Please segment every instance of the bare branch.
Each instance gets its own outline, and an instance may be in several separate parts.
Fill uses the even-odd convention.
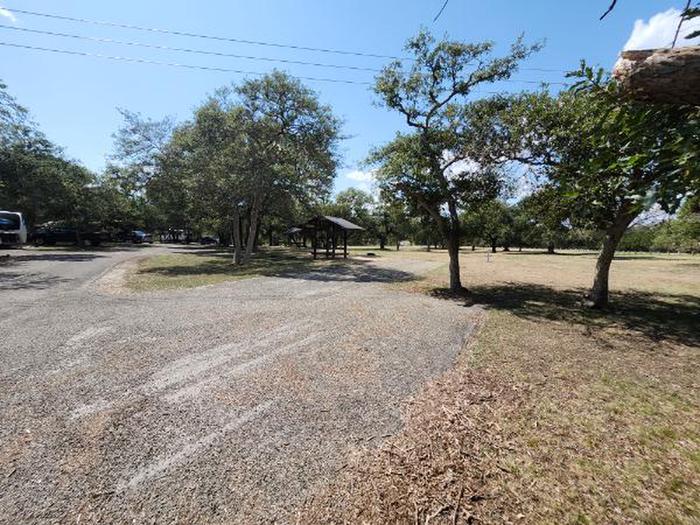
[[[683,24],[685,20],[686,14],[689,10],[691,5],[691,0],[687,0],[686,8],[682,11],[680,18],[674,37],[671,47],[672,49],[675,48],[680,31]]]

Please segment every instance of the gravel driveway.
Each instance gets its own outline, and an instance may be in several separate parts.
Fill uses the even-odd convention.
[[[71,254],[39,252],[44,258],[18,257],[0,267],[0,421],[0,520],[5,523],[108,522],[294,522],[294,508],[313,490],[341,470],[348,452],[359,444],[377,443],[400,428],[400,405],[427,380],[450,368],[472,327],[472,310],[454,303],[389,289],[383,283],[409,275],[395,266],[380,269],[375,263],[363,263],[362,270],[321,271],[287,278],[260,278],[183,291],[118,296],[99,291],[93,281],[108,269],[142,252],[138,250]]]

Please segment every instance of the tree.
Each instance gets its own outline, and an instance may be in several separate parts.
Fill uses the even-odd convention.
[[[570,90],[552,98],[548,93],[526,94],[516,97],[500,115],[502,128],[509,141],[516,146],[511,156],[528,163],[542,175],[561,198],[555,205],[565,208],[573,225],[593,227],[604,232],[603,244],[596,266],[594,281],[589,297],[590,306],[603,309],[608,303],[609,269],[619,242],[628,227],[640,213],[658,202],[666,212],[673,212],[687,195],[698,192],[700,185],[700,109],[688,106],[650,105],[632,101],[621,95],[618,85],[601,71],[595,72],[584,65],[579,73],[581,81]],[[494,133],[488,140],[499,140]]]
[[[145,226],[147,222],[152,223],[156,214],[145,190],[162,167],[163,157],[172,137],[176,125],[170,116],[160,120],[153,120],[124,109],[118,109],[123,119],[123,125],[113,134],[114,142],[114,150],[102,177],[105,184],[109,185],[112,192],[116,192],[119,196],[122,219],[116,227],[122,230]]]
[[[182,220],[204,226],[230,230],[234,246],[234,262],[243,264],[250,258],[257,244],[262,224],[267,223],[268,231],[276,215],[284,216],[299,208],[310,209],[329,194],[338,160],[337,146],[340,140],[340,123],[329,107],[321,105],[316,94],[288,75],[275,71],[259,79],[245,81],[241,85],[219,90],[195,111],[194,119],[177,127],[155,166],[155,175],[147,186],[148,197],[165,209],[172,208],[183,210]]]
[[[480,236],[489,243],[492,252],[495,253],[498,245],[503,244],[505,249],[509,243],[511,234],[511,226],[512,220],[507,205],[499,200],[493,200],[480,208],[477,213]]]
[[[666,251],[670,251],[694,253],[700,252],[700,196],[696,195],[687,199],[681,207],[675,217],[659,225],[652,230],[653,236],[648,249]]]
[[[82,166],[64,158],[59,148],[49,141],[31,120],[27,109],[23,107],[9,94],[5,85],[0,82],[0,202],[9,209],[22,211],[30,225],[57,220],[65,221],[77,227],[92,219],[92,211],[89,205],[90,188],[96,184],[95,176]]]
[[[388,238],[393,237],[396,246],[396,250],[400,251],[401,241],[408,238],[413,231],[413,224],[411,220],[408,211],[403,203],[396,201],[387,201],[381,198],[377,213],[381,218],[381,224],[384,232]]]
[[[534,223],[530,215],[525,208],[523,200],[510,208],[512,219],[511,227],[512,243],[517,245],[519,252],[525,246],[532,246],[536,241],[536,232],[533,227]]]
[[[367,227],[370,221],[371,213],[376,204],[374,199],[371,194],[360,189],[351,187],[338,193],[335,197],[334,202],[332,207],[332,211],[339,216],[345,218],[362,226]]]
[[[340,121],[334,116],[330,107],[321,105],[316,94],[285,73],[276,71],[259,79],[246,81],[236,89],[243,115],[244,130],[248,147],[245,154],[247,201],[249,212],[249,227],[245,256],[246,260],[251,255],[261,216],[277,193],[282,192],[306,199],[308,195],[324,196],[330,189],[337,164],[337,147],[340,137]]]
[[[473,252],[476,248],[476,244],[481,240],[482,236],[481,219],[480,214],[476,211],[469,211],[462,214],[460,221],[463,240],[470,244]]]
[[[531,229],[536,231],[541,242],[546,246],[548,253],[554,254],[556,247],[561,245],[569,229],[564,225],[570,215],[566,202],[553,186],[546,185],[537,191],[521,200],[521,207],[528,220]]]
[[[413,208],[420,207],[431,217],[442,238],[446,240],[449,254],[450,290],[462,291],[459,266],[460,228],[459,211],[497,193],[497,173],[485,166],[478,165],[479,153],[474,147],[464,98],[478,85],[509,78],[520,61],[539,49],[539,45],[528,47],[519,39],[512,45],[510,55],[500,58],[491,58],[492,42],[470,44],[445,40],[437,42],[427,32],[422,32],[407,42],[406,49],[414,56],[409,66],[398,60],[385,67],[376,80],[374,89],[383,105],[401,114],[412,133],[398,136],[394,141],[370,155],[370,163],[379,166],[378,174],[380,187],[400,200],[410,203]]]

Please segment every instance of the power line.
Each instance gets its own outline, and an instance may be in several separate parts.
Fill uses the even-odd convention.
[[[227,42],[241,43],[251,45],[290,49],[343,55],[406,61],[413,61],[413,58],[325,48],[319,48],[289,44],[282,44],[271,42],[241,39],[158,28],[147,27],[130,24],[94,20],[12,8],[4,6],[6,10],[25,15],[104,26],[180,36]],[[301,61],[296,61],[289,59],[277,59],[220,53],[220,55],[253,60],[274,61],[321,67],[352,69],[378,72],[378,69],[356,66],[349,66]],[[108,39],[100,39],[64,33],[52,33],[56,36],[85,39],[142,47],[150,47],[191,53],[214,54],[219,53],[183,48],[172,48],[135,42],[127,42]],[[518,68],[522,71],[562,73],[569,72],[561,69],[532,67],[534,68]],[[10,29],[23,30],[35,32],[40,31],[10,26],[1,26]],[[45,34],[52,34],[50,31]]]
[[[0,42],[0,46],[31,50],[59,54],[106,59],[115,61],[136,63],[174,67],[249,75],[262,76],[266,73],[213,66],[209,66],[160,61],[130,57],[117,56],[86,52],[36,46],[6,42]],[[304,80],[333,83],[371,86],[375,83],[368,81],[361,81],[331,78],[302,76],[292,75],[295,79]],[[538,85],[547,84],[568,86],[569,84],[562,82],[550,82],[535,80],[502,79],[498,82],[515,83],[520,83]]]
[[[96,42],[154,49],[205,55],[271,62],[275,62],[338,69],[344,69],[380,73],[380,69],[366,67],[312,62],[288,59],[274,58],[235,54],[196,49],[175,47],[131,41],[124,41],[115,39],[95,37],[58,32],[12,26],[0,24],[0,29],[4,29],[29,33]]]
[[[97,25],[122,28],[155,33],[159,33],[211,40],[230,42],[269,47],[290,49],[344,55],[397,60],[404,60],[404,58],[395,56],[327,48],[320,48],[263,41],[250,40],[219,36],[180,31],[121,23],[80,18],[12,8],[8,6],[3,6],[7,10],[16,13],[32,16]]]
[[[209,66],[156,61],[152,60],[127,57],[115,56],[92,53],[34,46],[4,42],[0,42],[0,46],[17,48],[54,53],[86,57],[100,58],[117,61],[185,68],[192,69],[260,76],[266,75],[265,73]],[[316,77],[298,76],[293,77],[301,80],[360,85],[373,85],[373,82],[358,81]]]
[[[88,36],[59,32],[12,26],[0,24],[0,29],[10,30],[20,32],[37,34],[95,42],[153,49],[188,53],[258,61],[275,62],[298,65],[304,65],[336,69],[344,69],[377,73],[381,72],[381,69],[367,67],[313,62],[297,60],[243,55],[196,49],[176,47],[132,41],[125,41],[116,39]],[[562,70],[544,68],[518,68],[523,71],[546,72],[566,72]],[[534,84],[539,81],[529,81]]]
[[[436,15],[433,20],[433,23],[435,23],[440,17],[447,6],[449,2],[449,0],[444,0],[444,2],[438,13]]]

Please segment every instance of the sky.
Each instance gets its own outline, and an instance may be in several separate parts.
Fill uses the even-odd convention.
[[[450,0],[438,20],[433,21],[445,0],[212,0],[196,2],[185,0],[129,0],[111,1],[69,0],[0,0],[0,78],[22,105],[30,109],[32,116],[49,138],[63,148],[66,155],[99,172],[112,150],[112,135],[122,123],[117,108],[125,108],[156,120],[169,115],[182,122],[190,117],[194,108],[216,89],[277,68],[301,78],[343,121],[342,164],[335,183],[336,192],[352,186],[367,190],[372,188],[372,176],[362,164],[371,148],[386,143],[405,127],[400,117],[379,106],[369,85],[377,71],[394,56],[404,56],[404,42],[423,27],[437,35],[470,42],[494,41],[496,55],[507,52],[509,44],[522,33],[527,42],[545,41],[544,49],[524,63],[511,82],[488,86],[472,97],[487,96],[483,91],[518,91],[537,88],[539,82],[566,82],[563,72],[576,69],[582,58],[592,65],[611,68],[622,48],[638,49],[668,46],[673,38],[682,2],[678,0],[623,0],[603,21],[599,20],[610,0]],[[237,41],[218,40],[34,16],[18,10],[220,37]],[[224,57],[125,45],[107,40],[200,50],[255,58]],[[7,46],[9,44],[151,61],[144,63],[111,60],[94,56],[71,55]],[[152,61],[242,71],[247,74],[160,65]],[[273,62],[277,59],[321,63],[331,67]],[[87,40],[36,33],[31,31],[53,32],[92,38]],[[313,51],[298,47],[340,51],[344,53]],[[352,81],[346,84],[319,80]]]

